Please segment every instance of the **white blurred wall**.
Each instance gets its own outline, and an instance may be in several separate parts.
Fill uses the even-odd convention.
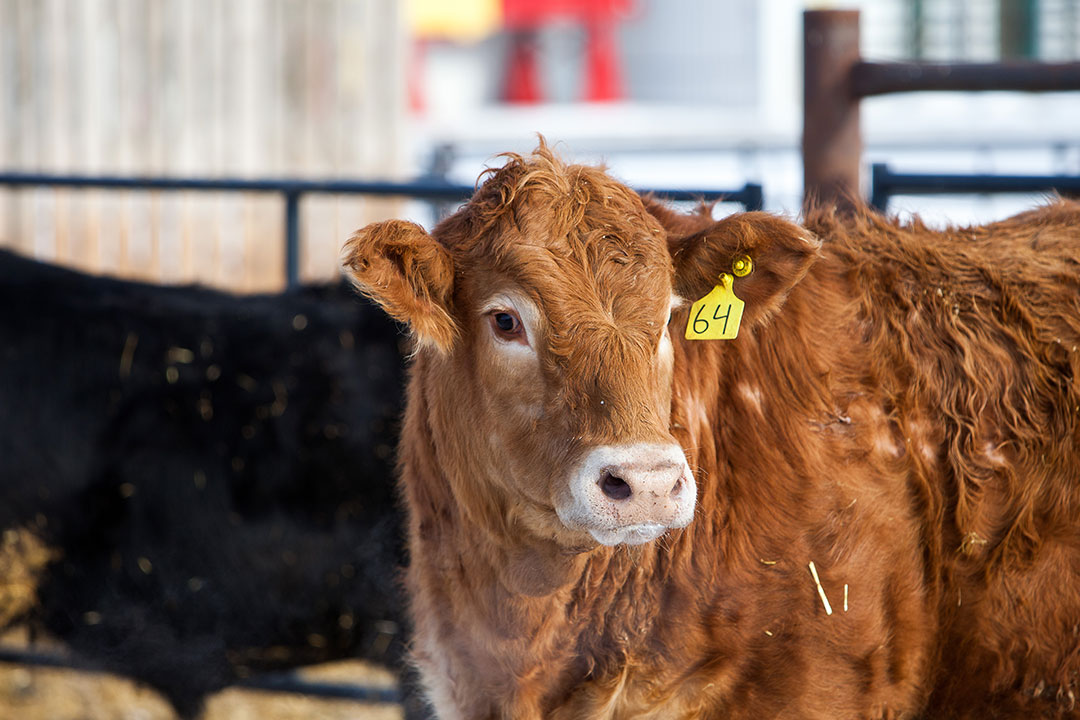
[[[0,0],[0,169],[59,173],[206,176],[400,177],[406,170],[408,139],[406,134],[405,29],[397,0]],[[31,255],[108,273],[173,282],[199,281],[244,290],[273,290],[284,283],[282,201],[275,196],[191,193],[141,193],[0,189],[0,243]],[[370,220],[397,212],[398,203],[315,197],[302,203],[303,278],[331,278],[337,271],[338,249],[352,230]]]
[[[622,23],[619,38],[626,93],[624,101],[595,105],[580,102],[583,32],[565,21],[541,30],[542,83],[550,102],[529,106],[510,106],[496,101],[507,52],[505,38],[492,37],[474,45],[441,44],[429,58],[429,72],[438,74],[442,100],[416,119],[416,168],[424,167],[428,150],[448,146],[456,149],[453,177],[470,183],[494,152],[531,149],[537,131],[562,144],[566,156],[605,161],[615,174],[641,187],[737,188],[747,181],[763,183],[767,208],[796,214],[801,206],[802,13],[809,5],[860,9],[863,56],[875,60],[910,59],[914,0],[854,0],[826,3],[799,0],[638,0],[635,11]],[[865,163],[886,162],[898,169],[929,172],[1080,173],[1080,93],[1049,95],[1026,94],[920,93],[867,99],[862,106]],[[923,0],[922,43],[928,60],[991,60],[997,57],[999,40],[997,0]],[[1040,200],[1031,196],[897,198],[894,210],[922,213],[935,222],[975,222],[1001,217]],[[1080,59],[1080,0],[1041,0],[1037,30],[1039,55],[1054,60]],[[472,90],[454,94],[457,83]]]

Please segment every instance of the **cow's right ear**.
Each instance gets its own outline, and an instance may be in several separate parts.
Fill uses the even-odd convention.
[[[457,335],[457,329],[451,309],[454,273],[452,256],[442,244],[416,224],[398,219],[369,225],[358,231],[348,240],[343,249],[342,260],[343,267],[361,292],[381,305],[390,316],[408,325],[419,342],[445,352],[451,348]]]

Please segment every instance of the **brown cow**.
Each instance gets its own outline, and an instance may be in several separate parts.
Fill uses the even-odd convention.
[[[680,215],[627,189],[597,169],[563,164],[543,144],[531,157],[510,156],[461,210],[429,233],[398,220],[369,226],[349,240],[345,263],[363,290],[411,327],[417,340],[400,453],[412,559],[407,578],[416,625],[415,659],[442,718],[727,718],[1076,717],[1080,642],[1080,204],[1062,202],[986,227],[937,232],[862,212],[844,220],[824,211],[811,213],[805,229],[765,213]],[[690,303],[707,294],[746,255],[754,271],[733,283],[746,308],[737,340],[684,340]]]

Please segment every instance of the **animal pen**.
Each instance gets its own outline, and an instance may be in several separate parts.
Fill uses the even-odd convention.
[[[805,89],[803,148],[805,192],[826,201],[860,196],[861,137],[859,131],[858,110],[860,99],[886,93],[922,90],[993,90],[1048,91],[1080,89],[1080,63],[1049,65],[878,63],[864,61],[859,54],[858,12],[812,11],[804,15]],[[270,273],[275,279],[265,287],[299,284],[303,280],[301,204],[306,196],[412,197],[430,202],[449,203],[466,199],[474,189],[432,178],[409,182],[289,177],[233,178],[148,174],[137,168],[122,175],[9,172],[0,174],[0,186],[28,193],[48,192],[41,188],[67,188],[77,204],[77,192],[138,191],[142,203],[148,193],[252,193],[262,199],[276,195],[282,207],[259,203],[259,225],[277,227],[283,239],[284,255]],[[1055,189],[1064,192],[1080,191],[1079,178],[1058,176],[997,178],[985,176],[947,176],[892,173],[886,166],[875,166],[871,179],[871,203],[884,211],[890,196],[902,193],[945,192],[1005,192]],[[374,702],[396,701],[394,691],[357,685],[309,682],[292,675],[276,675],[247,682],[250,688]],[[761,185],[749,183],[729,190],[652,190],[675,201],[722,197],[751,210],[762,208]],[[90,667],[85,663],[46,652],[0,650],[0,662],[52,666]],[[267,224],[264,215],[274,215],[283,209],[283,218]]]

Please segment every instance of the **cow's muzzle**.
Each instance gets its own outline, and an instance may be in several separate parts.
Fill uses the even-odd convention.
[[[600,446],[589,451],[571,473],[568,499],[557,507],[558,516],[568,528],[588,531],[596,541],[605,545],[638,544],[654,540],[669,529],[687,526],[692,518],[696,497],[696,485],[682,450],[677,444],[640,443],[636,444]]]

